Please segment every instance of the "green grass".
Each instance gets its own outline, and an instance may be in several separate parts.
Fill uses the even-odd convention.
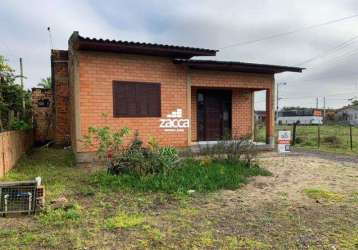
[[[321,200],[331,202],[339,202],[343,200],[344,196],[337,193],[322,189],[315,188],[311,188],[309,189],[305,189],[304,192],[309,198],[317,200]]]
[[[118,211],[116,215],[105,220],[105,228],[108,229],[128,228],[137,226],[144,223],[144,221],[145,217],[143,215],[139,214],[129,214],[125,212],[121,211]]]
[[[93,176],[93,184],[98,186],[104,190],[133,190],[141,192],[160,192],[186,194],[188,190],[194,190],[197,192],[212,192],[221,189],[236,189],[248,182],[248,177],[260,175],[268,176],[272,174],[266,170],[256,166],[249,167],[242,163],[214,162],[206,164],[201,164],[201,161],[192,159],[184,162],[182,166],[166,174],[164,173],[142,177],[140,178],[134,175],[128,174],[117,176],[109,175],[105,172],[98,173]]]
[[[337,125],[324,125],[320,126],[320,145],[318,145],[318,127],[313,125],[306,126],[302,125],[297,127],[296,132],[296,143],[295,147],[300,148],[312,149],[330,152],[348,154],[358,154],[358,126],[352,127],[353,150],[351,150],[350,145],[350,130],[349,126]],[[258,126],[255,133],[255,141],[265,142],[265,126]],[[283,130],[287,130],[292,131],[292,126],[284,125],[276,126],[276,131]],[[334,137],[338,139],[338,143],[331,143],[328,139]]]

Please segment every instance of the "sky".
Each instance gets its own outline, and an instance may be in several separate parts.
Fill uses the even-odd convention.
[[[98,1],[93,0],[83,1],[70,1],[64,0],[40,1],[0,0],[0,54],[5,56],[10,64],[15,70],[19,70],[19,57],[23,58],[24,65],[25,87],[30,88],[36,86],[40,79],[50,76],[50,53],[51,45],[47,27],[51,27],[53,48],[58,49],[67,49],[68,38],[73,31],[79,31],[81,35],[90,37],[192,46],[220,50],[213,59],[306,67],[304,73],[282,73],[275,76],[276,82],[281,83],[279,89],[279,106],[296,106],[315,107],[317,96],[319,108],[323,107],[323,98],[326,97],[326,107],[337,108],[348,104],[350,98],[358,98],[358,16],[309,29],[305,27],[358,14],[358,0],[257,0],[253,1],[233,0],[202,0],[162,1],[141,0],[122,1],[116,0]],[[263,92],[255,95],[255,109],[265,109]],[[301,31],[269,39],[262,39],[273,35],[289,32],[297,29]],[[253,40],[262,40],[254,43],[242,44]]]

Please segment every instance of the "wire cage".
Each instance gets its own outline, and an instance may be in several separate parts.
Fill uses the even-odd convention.
[[[0,214],[4,215],[12,213],[29,213],[27,214],[35,213],[36,209],[37,193],[37,181],[21,181],[19,182],[10,182],[0,183]]]

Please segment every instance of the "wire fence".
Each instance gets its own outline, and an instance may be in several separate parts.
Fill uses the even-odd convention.
[[[358,126],[332,124],[334,125],[282,125],[276,126],[276,136],[278,131],[283,130],[287,130],[291,131],[292,137],[292,146],[299,147],[311,149],[316,149],[340,153],[354,153],[358,154]],[[257,125],[255,131],[255,140],[260,142],[261,141],[265,141],[265,125]]]

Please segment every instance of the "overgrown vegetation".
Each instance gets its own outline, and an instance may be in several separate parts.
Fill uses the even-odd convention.
[[[15,75],[15,71],[8,65],[4,57],[0,55],[0,132],[4,130],[21,129],[25,129],[31,127],[31,95],[30,91],[26,91],[20,84],[16,83],[16,79],[20,76]]]
[[[238,163],[233,163],[225,161],[197,160],[190,159],[183,162],[181,166],[168,172],[162,172],[155,174],[138,177],[129,173],[120,175],[109,175],[104,172],[99,173],[93,176],[93,185],[99,186],[101,190],[110,190],[114,191],[123,190],[135,190],[141,192],[161,192],[183,194],[187,194],[189,190],[194,190],[198,192],[210,192],[222,189],[229,189],[233,190],[248,182],[248,177],[260,175],[269,176],[270,172],[257,166],[248,167],[244,162]]]

